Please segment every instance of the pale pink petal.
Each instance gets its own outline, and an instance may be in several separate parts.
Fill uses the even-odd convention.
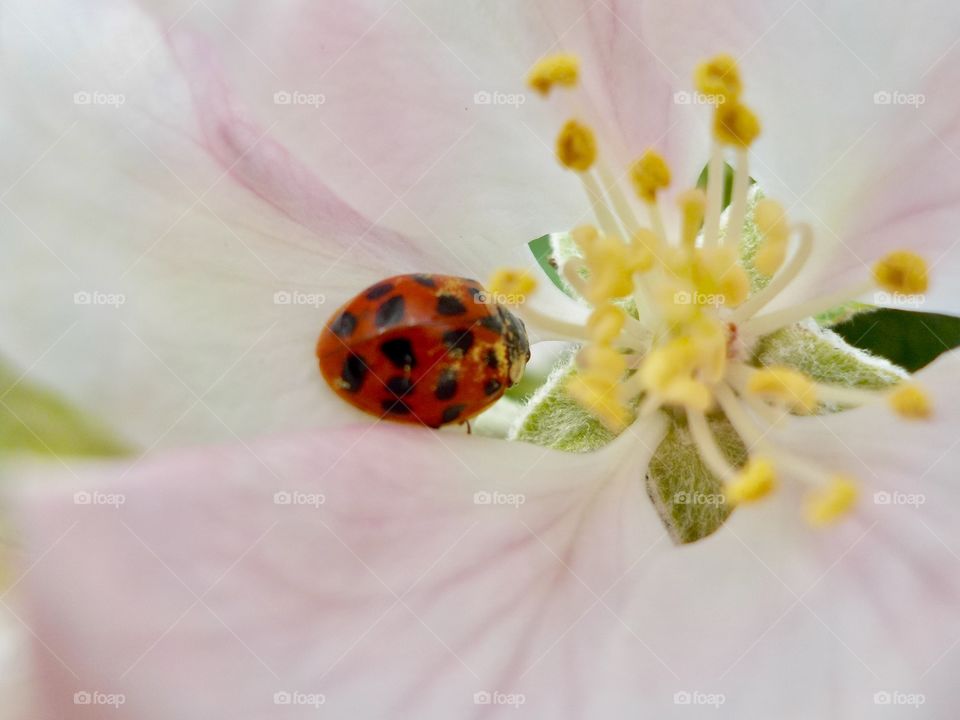
[[[872,263],[886,251],[907,247],[923,253],[932,265],[933,285],[923,309],[957,311],[960,297],[949,279],[960,270],[956,228],[960,220],[960,108],[953,85],[960,59],[955,40],[960,34],[960,16],[941,0],[905,4],[864,2],[848,3],[738,0],[732,3],[683,0],[675,3],[645,3],[645,40],[686,83],[696,62],[714,52],[729,52],[740,59],[746,87],[745,100],[758,111],[765,129],[753,152],[751,173],[766,191],[783,202],[792,216],[815,223],[818,250],[811,267],[784,298],[806,298],[854,284],[868,275]]]
[[[629,162],[650,144],[660,147],[676,165],[678,178],[691,183],[702,165],[702,145],[692,147],[676,142],[687,108],[673,104],[671,74],[642,40],[638,6],[626,3],[593,3],[575,0],[551,3],[467,2],[455,6],[434,0],[398,3],[366,0],[328,3],[290,2],[255,7],[219,2],[158,7],[161,23],[172,26],[171,35],[191,30],[209,41],[227,69],[232,84],[265,124],[314,167],[336,168],[331,185],[359,209],[413,235],[426,235],[447,244],[471,266],[484,257],[477,247],[507,247],[553,231],[565,230],[589,217],[584,193],[575,177],[558,169],[553,150],[555,134],[572,113],[595,123],[612,175],[622,178]],[[581,93],[556,91],[547,102],[524,86],[528,69],[542,55],[563,50],[581,55],[584,81]],[[273,93],[301,93],[303,104],[275,104]],[[498,94],[491,104],[476,104],[476,93]],[[323,104],[308,104],[310,95],[323,98]],[[519,97],[522,105],[509,104],[507,96]]]
[[[524,693],[524,717],[585,717],[612,710],[618,716],[650,693],[655,706],[671,699],[662,688],[671,675],[618,615],[626,574],[673,550],[645,494],[642,470],[662,426],[656,423],[596,456],[569,456],[529,445],[380,425],[266,440],[253,445],[182,453],[132,466],[91,466],[72,487],[35,485],[15,514],[28,539],[20,595],[26,620],[36,634],[39,691],[46,713],[69,717],[178,718],[310,717],[314,707],[274,705],[275,692],[319,693],[327,697],[323,712],[350,717],[500,717],[513,707],[474,705],[475,692]],[[74,692],[124,693],[127,702],[119,708],[75,707]],[[95,492],[92,504],[75,505],[73,492]],[[123,494],[121,506],[96,505],[111,493]],[[298,493],[292,504],[276,504],[277,493]]]
[[[213,61],[185,64],[167,46],[153,21],[125,3],[107,1],[82,7],[51,1],[8,5],[4,27],[4,192],[0,218],[5,250],[0,296],[0,346],[6,358],[35,382],[47,384],[136,446],[172,445],[341,422],[351,412],[328,392],[319,375],[312,352],[321,327],[337,305],[370,283],[397,272],[428,270],[444,256],[428,256],[404,237],[374,224],[342,202],[319,176],[237,109]]]

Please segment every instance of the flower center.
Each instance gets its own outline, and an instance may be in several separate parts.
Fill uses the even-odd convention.
[[[729,501],[744,504],[770,495],[782,477],[808,486],[806,516],[815,525],[841,517],[855,502],[858,487],[852,478],[833,473],[770,443],[767,430],[792,415],[807,415],[864,404],[885,393],[892,409],[904,418],[923,419],[932,414],[929,399],[917,385],[902,383],[891,390],[875,391],[821,384],[793,367],[752,365],[752,351],[761,337],[825,312],[876,289],[912,295],[927,291],[927,270],[924,260],[908,250],[890,253],[876,264],[872,276],[837,292],[769,313],[763,310],[803,271],[816,240],[810,225],[790,220],[782,205],[751,190],[749,149],[762,130],[757,116],[742,100],[743,86],[735,59],[723,54],[700,64],[695,73],[696,90],[713,99],[713,138],[705,189],[692,188],[675,195],[678,221],[672,231],[664,221],[664,194],[671,184],[671,170],[663,157],[651,148],[630,166],[628,177],[636,198],[632,199],[600,159],[600,145],[590,127],[575,118],[568,121],[558,135],[555,152],[561,165],[579,175],[597,221],[570,231],[577,252],[560,266],[561,277],[593,309],[584,327],[548,317],[526,306],[516,308],[526,322],[543,333],[580,342],[576,373],[568,380],[567,393],[616,433],[638,418],[668,408],[685,413],[689,431],[706,466],[722,481]],[[576,87],[579,67],[576,57],[556,54],[535,64],[528,82],[545,96],[555,86]],[[722,412],[749,449],[746,462],[735,468],[723,453],[706,417]],[[501,270],[491,281],[489,290],[501,296],[525,295],[534,288],[529,273]],[[735,168],[729,207],[723,205],[724,173],[727,160]],[[638,219],[637,202],[647,222]]]

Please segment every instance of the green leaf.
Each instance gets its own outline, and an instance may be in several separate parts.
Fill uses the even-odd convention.
[[[652,457],[646,478],[648,492],[673,539],[678,543],[691,543],[710,535],[720,527],[732,511],[723,494],[723,483],[706,468],[698,453],[696,445],[688,430],[685,414],[669,411],[670,424],[666,435]],[[728,461],[736,468],[746,461],[747,449],[725,416],[719,413],[707,417],[710,428]]]
[[[841,336],[831,330],[819,328],[812,323],[785,328],[762,338],[756,346],[751,363],[758,366],[786,365],[802,372],[819,382],[846,387],[876,390],[885,388],[897,383],[905,377],[904,371],[888,361],[847,344]]]
[[[525,412],[513,427],[508,437],[512,440],[519,440],[569,452],[588,452],[599,449],[617,437],[564,390],[566,381],[577,373],[572,352],[560,361],[545,383],[541,386],[526,405]]]
[[[0,453],[35,453],[47,455],[80,455],[107,456],[124,454],[129,450],[99,425],[85,417],[52,392],[28,382],[0,361]]]
[[[960,346],[960,318],[937,314],[893,309],[878,309],[872,312],[859,315],[833,328],[840,335],[850,344],[887,359],[911,372],[921,369],[943,353]]]

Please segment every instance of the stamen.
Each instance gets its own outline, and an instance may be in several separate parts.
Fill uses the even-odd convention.
[[[487,284],[487,290],[492,294],[506,300],[504,304],[517,305],[524,303],[527,295],[534,291],[537,285],[535,278],[529,271],[509,268],[496,269]]]
[[[786,267],[782,268],[765,287],[750,298],[740,307],[736,311],[731,318],[732,322],[739,324],[751,319],[781,292],[800,272],[809,258],[813,248],[813,231],[805,222],[795,225],[794,229],[798,236],[798,246]],[[775,317],[774,313],[766,317]],[[748,328],[754,331],[752,325]]]
[[[832,477],[828,486],[820,490],[814,492],[808,497],[805,512],[806,518],[812,525],[821,526],[834,522],[849,512],[857,501],[858,489],[854,479],[842,475]]]
[[[622,309],[611,303],[607,303],[596,308],[590,316],[587,322],[587,328],[595,342],[602,345],[607,345],[613,342],[620,334],[624,327],[626,320],[626,315]]]
[[[721,243],[728,244],[738,249],[742,235],[749,187],[749,155],[745,148],[739,148],[736,154],[736,166],[730,206],[725,237],[721,238]]]
[[[889,397],[890,406],[901,416],[908,419],[926,419],[930,417],[933,411],[931,402],[927,394],[917,384],[905,384],[897,387]]]
[[[720,54],[698,65],[694,73],[694,84],[698,91],[704,95],[717,97],[723,100],[737,100],[742,90],[742,85],[737,62],[735,58],[728,54]]]
[[[671,179],[671,174],[665,159],[658,153],[652,150],[648,150],[631,166],[631,178],[638,196],[645,202],[650,203],[655,200],[659,191],[669,186]]]
[[[874,266],[873,275],[875,281],[882,288],[890,292],[906,294],[921,294],[927,291],[928,285],[928,276],[926,262],[918,255],[908,251],[896,251],[887,255]]]
[[[556,143],[556,154],[561,164],[570,169],[581,173],[590,169],[596,159],[597,153],[597,147],[595,137],[591,129],[575,120],[569,120],[560,131]]]
[[[708,248],[716,244],[719,236],[720,220],[723,201],[723,190],[725,179],[725,166],[722,148],[719,142],[714,140],[713,146],[708,165],[706,217],[704,223],[704,247]]]
[[[706,194],[698,187],[679,194],[676,199],[681,211],[681,241],[683,246],[687,248],[693,248],[703,220],[706,208]]]
[[[687,417],[691,436],[696,444],[700,456],[712,473],[725,483],[728,487],[734,483],[738,475],[723,453],[710,429],[704,413],[696,410],[687,410]]]
[[[781,267],[785,259],[790,232],[785,211],[779,203],[771,199],[763,198],[756,203],[754,209],[754,221],[757,228],[762,237],[762,242],[757,251],[754,261],[754,265],[760,273],[771,278]]]
[[[725,489],[725,493],[729,501],[735,503],[745,503],[754,502],[763,498],[770,494],[776,488],[776,476],[774,466],[769,460],[762,458],[751,458],[732,482],[728,483]]]
[[[547,96],[554,85],[561,85],[567,87],[574,87],[578,81],[579,71],[579,58],[572,54],[561,53],[544,57],[535,64],[528,75],[528,84],[541,95]]]
[[[798,414],[813,414],[820,407],[815,384],[805,375],[791,368],[782,366],[771,366],[755,371],[750,377],[747,383],[747,391],[764,399],[781,405]]]
[[[761,129],[759,118],[745,105],[735,101],[718,106],[714,120],[714,135],[721,143],[741,148],[748,148],[759,136]]]

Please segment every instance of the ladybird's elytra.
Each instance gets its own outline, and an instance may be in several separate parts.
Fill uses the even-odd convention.
[[[482,287],[475,280],[436,274],[418,273],[387,278],[363,290],[332,315],[320,335],[316,350],[323,378],[338,395],[356,407],[377,417],[434,427],[470,419],[499,399],[507,388],[519,380],[529,356],[529,345],[522,322],[505,307],[483,301]]]

